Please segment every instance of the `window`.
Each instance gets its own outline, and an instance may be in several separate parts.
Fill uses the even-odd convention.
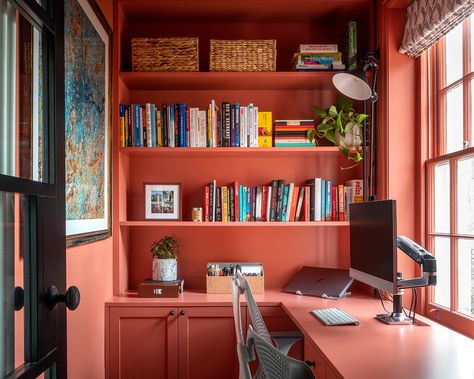
[[[432,134],[433,144],[432,157],[427,160],[427,247],[436,255],[438,268],[438,284],[430,289],[427,298],[427,315],[455,329],[472,336],[474,328],[474,117],[474,97],[472,93],[474,77],[474,15],[448,33],[434,48],[431,55],[435,80],[431,83],[432,105],[438,112],[433,123],[434,130]]]

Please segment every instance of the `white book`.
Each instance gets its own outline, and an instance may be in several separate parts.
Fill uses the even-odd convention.
[[[253,130],[252,128],[253,135],[252,133],[253,147],[258,147],[258,107],[254,107]]]
[[[288,194],[288,198],[286,212],[286,219],[283,221],[290,221],[290,214],[292,202],[292,198],[294,190],[294,183],[290,183],[289,186]]]
[[[321,182],[321,178],[315,178],[314,181],[314,212],[313,216],[315,221],[321,221],[321,203],[322,199],[321,197],[322,193]]]
[[[247,126],[247,146],[249,147],[253,147],[252,134],[253,136],[253,127],[254,109],[253,104],[249,104],[248,107]]]
[[[145,118],[146,124],[147,142],[147,147],[152,147],[152,136],[151,117],[151,105],[150,103],[146,103],[145,106]]]
[[[174,119],[172,123],[171,116],[171,106],[167,106],[167,115],[168,123],[167,121],[168,129],[168,146],[171,147],[175,147],[175,140],[174,123]]]
[[[272,187],[270,186],[268,186],[267,197],[267,202],[266,217],[266,221],[270,221],[271,202],[272,194]]]
[[[189,108],[189,128],[190,132],[189,137],[190,135],[189,147],[197,147],[196,144],[196,136],[197,132],[196,123],[196,108]]]
[[[338,51],[338,45],[336,44],[300,44],[299,51],[301,53],[337,53]]]
[[[244,108],[244,134],[243,132],[244,140],[244,147],[250,147],[249,144],[249,122],[248,124],[249,116],[249,107],[247,106],[245,107]]]
[[[206,137],[207,129],[206,131],[207,119],[207,112],[204,110],[198,112],[199,135],[199,147],[206,147],[206,141],[207,135]]]
[[[259,186],[258,188],[257,186],[256,195],[256,202],[255,207],[256,205],[255,215],[256,221],[261,221],[261,205],[262,193]]]
[[[245,135],[245,125],[246,121],[245,114],[246,107],[242,106],[241,106],[239,111],[240,115],[240,147],[245,147],[246,140]]]

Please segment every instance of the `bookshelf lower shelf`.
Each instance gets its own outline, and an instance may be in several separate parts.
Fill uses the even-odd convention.
[[[182,221],[120,221],[120,227],[196,227],[200,228],[213,227],[242,227],[246,228],[261,227],[337,227],[349,227],[349,221],[337,221],[319,222],[315,221],[303,222],[204,222]]]

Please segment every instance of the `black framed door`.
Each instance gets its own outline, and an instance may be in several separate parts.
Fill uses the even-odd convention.
[[[64,47],[63,2],[51,0],[0,0],[0,257],[1,280],[0,285],[0,342],[1,346],[0,377],[13,378],[35,378],[42,375],[49,378],[63,378],[67,377],[66,332],[66,308],[75,309],[79,302],[79,293],[75,287],[66,291],[64,160]]]

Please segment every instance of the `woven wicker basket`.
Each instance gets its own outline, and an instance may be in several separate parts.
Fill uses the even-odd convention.
[[[186,37],[178,38],[132,38],[132,71],[199,71],[198,48],[198,38]]]
[[[276,71],[276,40],[214,40],[210,39],[210,71],[226,71],[249,72]]]

